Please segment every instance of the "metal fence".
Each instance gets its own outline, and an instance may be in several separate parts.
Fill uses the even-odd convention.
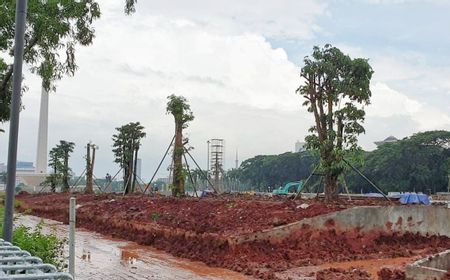
[[[73,278],[70,274],[58,272],[55,266],[48,264],[44,264],[40,258],[31,256],[29,252],[23,250],[16,246],[14,246],[10,243],[0,239],[0,280],[18,279],[31,280],[37,279],[54,280],[73,280]]]

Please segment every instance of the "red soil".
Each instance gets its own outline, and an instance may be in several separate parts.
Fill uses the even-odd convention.
[[[236,197],[196,199],[152,198],[140,196],[125,197],[110,195],[95,196],[91,195],[77,195],[77,203],[82,205],[77,211],[77,225],[90,230],[122,238],[164,250],[176,256],[204,262],[209,265],[222,267],[266,279],[276,279],[274,272],[281,271],[294,267],[361,259],[402,257],[439,252],[450,247],[450,238],[436,236],[426,237],[413,234],[399,235],[375,232],[368,234],[363,234],[358,231],[339,233],[334,230],[331,220],[326,230],[311,230],[306,227],[279,242],[259,241],[230,246],[227,240],[229,236],[255,231],[347,208],[352,206],[377,203],[371,200],[347,202],[342,206],[338,204],[327,206],[317,201],[292,201]],[[17,198],[22,201],[20,208],[23,212],[28,209],[35,215],[65,222],[68,222],[68,195],[58,194],[47,194],[35,196],[22,195]],[[311,205],[305,209],[297,206],[305,202]],[[341,278],[345,279],[365,279],[363,278]]]
[[[316,278],[318,280],[332,280],[330,279],[339,280],[371,280],[370,274],[363,270],[362,270],[355,268],[350,269],[346,270],[337,268],[331,268],[329,269],[322,270],[318,272],[317,271]]]
[[[398,269],[394,269],[392,270],[388,268],[383,268],[378,272],[379,280],[404,280],[406,279],[405,272]]]

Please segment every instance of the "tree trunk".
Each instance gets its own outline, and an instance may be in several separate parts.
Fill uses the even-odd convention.
[[[325,193],[325,202],[328,203],[335,201],[338,199],[338,186],[337,181],[338,183],[338,177],[334,175],[330,174],[326,174],[325,177],[325,189],[324,187]]]
[[[56,185],[57,173],[56,160],[57,162],[56,156],[53,160],[54,164],[54,172],[53,176],[51,180],[51,192],[55,193],[56,191]]]
[[[64,164],[63,181],[63,190],[64,192],[68,192],[70,187],[69,188],[68,175],[69,170],[68,163],[68,154],[65,154],[64,159]]]
[[[132,183],[133,165],[133,161],[131,158],[130,160],[127,164],[127,174],[126,183],[125,194],[129,194],[132,193]]]
[[[183,172],[182,159],[184,151],[182,140],[182,124],[176,123],[175,132],[175,136],[174,157],[173,155],[174,165],[173,183],[172,194],[174,196],[184,196],[185,192],[184,185],[184,177]]]
[[[86,166],[86,186],[85,193],[90,194],[94,193],[93,192],[93,173],[90,155],[91,153],[91,149],[90,144],[87,144]]]
[[[137,175],[136,173],[137,171],[137,160],[138,152],[138,148],[136,148],[134,154],[134,158],[133,175],[132,188],[132,192],[135,192],[136,179]]]

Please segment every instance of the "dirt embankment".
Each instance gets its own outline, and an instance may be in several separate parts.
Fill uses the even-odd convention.
[[[204,262],[209,265],[227,268],[264,279],[276,279],[275,272],[282,271],[294,267],[361,259],[403,257],[438,252],[450,247],[450,239],[445,237],[424,237],[412,234],[403,235],[387,234],[376,232],[364,234],[357,231],[341,233],[331,228],[322,231],[312,230],[306,227],[277,243],[259,241],[241,244],[231,247],[226,240],[228,236],[261,230],[315,216],[341,210],[356,205],[372,204],[377,202],[371,201],[355,201],[341,205],[328,206],[316,201],[291,201],[236,197],[193,199],[153,198],[138,196],[125,197],[110,195],[95,196],[91,195],[77,195],[77,203],[81,205],[77,211],[77,225],[87,229],[137,242],[144,245],[150,245],[179,257],[183,257]],[[35,196],[24,195],[17,198],[23,202],[20,206],[22,211],[30,211],[35,215],[64,222],[68,222],[68,195],[58,194],[47,194]],[[303,202],[310,205],[306,208],[302,207]],[[338,279],[336,278],[319,278],[323,279]]]

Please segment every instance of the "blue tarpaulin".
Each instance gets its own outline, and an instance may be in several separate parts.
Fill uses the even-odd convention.
[[[429,205],[431,204],[427,195],[423,194],[411,193],[400,194],[400,203],[405,204],[422,204]]]

